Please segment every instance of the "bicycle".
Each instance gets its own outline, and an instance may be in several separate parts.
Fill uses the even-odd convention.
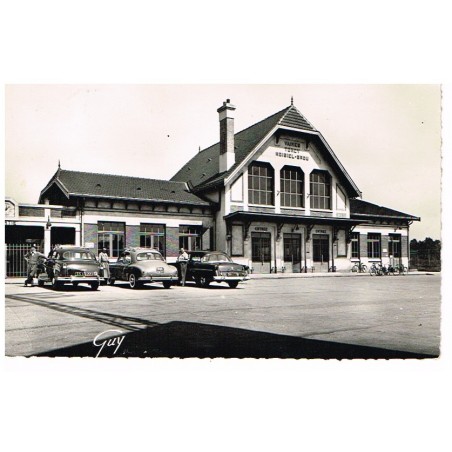
[[[408,271],[408,268],[402,264],[399,264],[394,266],[394,273],[398,273],[398,274],[403,276],[407,275]]]
[[[383,267],[380,263],[377,265],[374,263],[373,263],[369,270],[370,276],[381,276],[385,274],[386,268]],[[385,270],[382,269],[384,268]]]
[[[366,265],[361,263],[362,262],[356,262],[354,266],[351,269],[352,272],[365,273],[367,272],[367,267]]]

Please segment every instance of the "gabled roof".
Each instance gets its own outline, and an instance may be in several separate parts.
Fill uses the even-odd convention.
[[[44,199],[46,193],[55,183],[67,197],[76,196],[126,199],[131,200],[152,201],[198,205],[208,206],[210,203],[189,192],[185,182],[158,180],[134,177],[85,172],[73,171],[58,169],[47,185],[41,192],[40,197],[40,201]]]
[[[351,218],[364,218],[380,218],[378,219],[384,218],[397,220],[420,221],[420,218],[388,208],[381,206],[376,205],[369,202],[357,199],[350,199],[350,214]]]
[[[263,139],[271,132],[280,128],[289,128],[301,132],[308,133],[317,138],[316,143],[320,145],[335,170],[344,178],[346,187],[353,196],[359,196],[360,192],[323,137],[314,127],[299,111],[293,104],[284,109],[253,125],[235,134],[235,163],[227,172],[219,173],[219,163],[220,143],[215,144],[198,153],[173,176],[171,180],[189,182],[195,192],[199,192],[223,185],[225,180],[236,170]]]
[[[204,186],[221,182],[239,165],[254,148],[278,123],[284,116],[291,107],[287,107],[279,112],[235,134],[235,163],[231,169],[227,172],[219,173],[219,162],[220,144],[217,143],[198,153],[171,178],[172,181],[178,181],[189,182],[195,187],[202,185]]]

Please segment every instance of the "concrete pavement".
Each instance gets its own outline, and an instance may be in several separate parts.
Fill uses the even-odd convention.
[[[156,283],[134,291],[125,284],[106,286],[94,292],[87,287],[67,287],[62,291],[54,291],[49,287],[24,288],[23,283],[6,285],[5,335],[6,355],[11,356],[95,356],[99,349],[93,345],[93,339],[106,330],[110,336],[122,334],[125,338],[118,352],[120,356],[215,357],[345,358],[405,358],[435,356],[439,355],[440,327],[440,277],[423,275],[366,278],[362,277],[333,278],[255,278],[232,290],[224,284],[213,284],[210,289],[198,288],[193,284],[166,290]]]

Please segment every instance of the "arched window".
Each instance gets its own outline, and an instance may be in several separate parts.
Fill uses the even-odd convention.
[[[324,209],[331,210],[331,178],[328,172],[318,170],[314,170],[310,175],[310,207],[313,209]]]
[[[280,176],[280,200],[281,206],[288,207],[304,207],[304,174],[300,168],[289,166],[285,166],[281,169]]]
[[[250,204],[269,205],[274,205],[274,170],[269,163],[253,162],[248,169],[248,201]]]

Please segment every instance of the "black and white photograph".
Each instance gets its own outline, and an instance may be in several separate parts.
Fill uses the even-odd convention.
[[[69,85],[7,85],[6,90],[6,196],[5,200],[6,286],[6,356],[222,358],[322,358],[329,359],[378,358],[436,358],[440,356],[440,282],[441,268],[440,201],[441,87],[437,85]]]
[[[210,2],[204,0],[161,2],[107,0],[20,0],[0,3],[2,108],[4,228],[1,266],[4,274],[1,347],[2,450],[44,450],[51,452],[150,450],[362,452],[449,451],[452,444],[448,414],[452,401],[451,214],[452,75],[450,61],[451,26],[446,2],[348,1]]]

